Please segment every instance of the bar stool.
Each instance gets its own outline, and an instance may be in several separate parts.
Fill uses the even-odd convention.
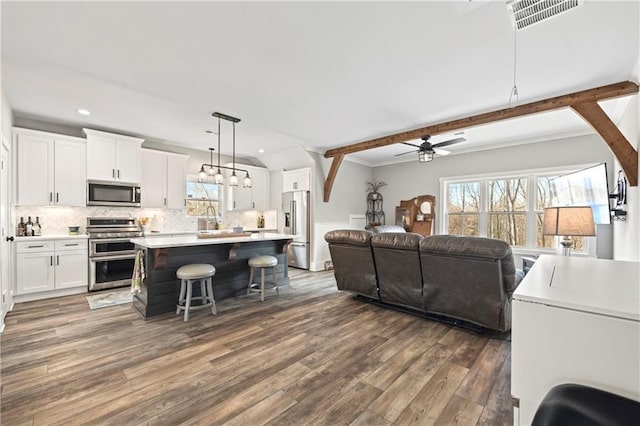
[[[260,256],[256,256],[249,259],[248,263],[250,267],[250,273],[249,284],[247,290],[247,296],[252,292],[260,292],[261,296],[261,301],[264,301],[265,285],[265,270],[271,267],[272,275],[272,281],[267,284],[270,284],[270,289],[275,289],[279,296],[279,292],[275,274],[275,268],[278,262],[276,257],[268,255],[262,255]],[[255,268],[260,268],[261,278],[260,286],[258,287],[257,283],[253,285],[254,271]]]
[[[179,314],[181,310],[184,310],[184,322],[188,321],[189,314],[190,310],[194,310],[211,306],[212,314],[217,314],[217,311],[212,289],[212,278],[215,274],[216,270],[214,266],[209,264],[191,264],[180,267],[177,271],[176,275],[181,281],[180,293],[176,313]],[[192,297],[193,282],[200,282],[200,296]],[[191,304],[193,300],[200,300],[202,305],[192,306]]]

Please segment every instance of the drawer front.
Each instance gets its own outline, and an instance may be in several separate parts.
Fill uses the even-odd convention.
[[[16,249],[18,253],[30,253],[50,251],[54,251],[54,241],[50,240],[46,240],[44,241],[41,240],[37,241],[23,241],[17,242]]]
[[[62,240],[55,240],[55,251],[81,250],[86,250],[88,247],[88,241],[85,239],[66,239]]]

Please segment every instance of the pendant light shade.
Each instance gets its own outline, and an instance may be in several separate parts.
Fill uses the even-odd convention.
[[[252,186],[252,181],[250,176],[248,172],[247,172],[243,182],[243,187],[246,188],[251,188]]]
[[[201,183],[206,183],[207,181],[207,173],[205,170],[204,165],[202,165],[200,170],[198,174],[198,182]]]
[[[217,172],[214,177],[214,180],[215,184],[222,185],[224,184],[224,177],[219,168],[218,168]]]
[[[229,179],[229,185],[234,187],[237,186],[238,186],[238,178],[236,174],[235,173],[235,169],[232,173],[232,174]]]

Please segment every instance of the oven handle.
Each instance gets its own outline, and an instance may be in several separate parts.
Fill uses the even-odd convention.
[[[101,256],[90,256],[90,261],[96,262],[97,261],[102,261],[119,260],[134,259],[135,257],[135,253],[131,254],[123,255]]]
[[[130,239],[135,237],[122,237],[120,238],[116,238],[96,239],[92,239],[89,241],[93,244],[107,243],[118,242],[130,242]]]

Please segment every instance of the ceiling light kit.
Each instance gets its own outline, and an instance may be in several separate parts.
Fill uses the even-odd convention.
[[[418,152],[418,161],[422,163],[433,161],[435,154],[442,155],[442,156],[450,154],[451,152],[440,148],[443,147],[466,141],[465,137],[460,137],[452,139],[435,144],[431,144],[429,141],[431,137],[430,135],[426,135],[421,138],[424,142],[420,145],[417,145],[406,142],[402,142],[403,144],[413,146],[418,148],[418,150],[414,150],[399,154],[394,155],[399,156],[414,152]]]
[[[210,163],[203,163],[198,174],[198,183],[206,183],[209,176],[213,176],[214,184],[224,185],[224,177],[220,170],[223,169],[232,170],[232,174],[229,178],[229,186],[238,186],[238,178],[236,174],[236,170],[245,172],[245,177],[243,181],[243,188],[252,188],[252,181],[248,171],[244,169],[236,168],[235,165],[235,124],[241,121],[239,118],[234,117],[221,113],[215,112],[211,115],[218,118],[218,153],[217,164],[214,165],[212,159],[214,148],[209,148],[210,154]],[[221,120],[229,121],[232,122],[233,130],[233,150],[232,161],[233,167],[229,167],[220,165],[220,144]],[[208,131],[206,133],[212,133],[214,132]]]

